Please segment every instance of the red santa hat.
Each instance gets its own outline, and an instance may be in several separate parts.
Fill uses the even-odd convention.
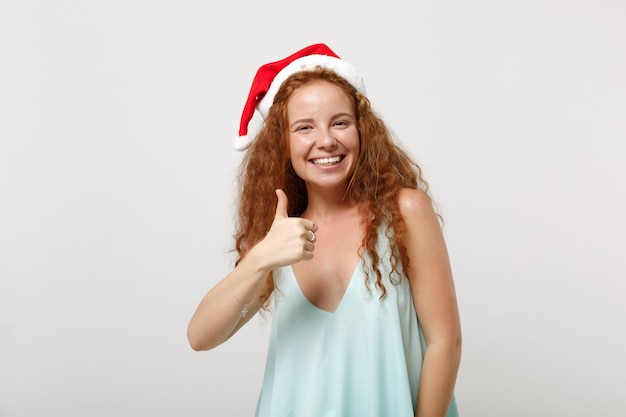
[[[338,57],[327,45],[319,43],[309,46],[281,60],[263,65],[258,70],[254,78],[241,118],[239,135],[235,140],[234,146],[236,150],[243,151],[251,145],[252,140],[248,135],[248,126],[254,114],[255,108],[265,120],[275,96],[283,82],[291,75],[300,71],[312,70],[319,66],[332,70],[352,84],[361,94],[366,95],[365,83],[357,70],[354,66]]]

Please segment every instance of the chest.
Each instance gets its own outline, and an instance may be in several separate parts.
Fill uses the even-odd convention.
[[[295,264],[292,267],[297,281],[304,295],[312,304],[321,309],[332,312],[336,309],[342,298],[359,263],[361,255],[360,248],[363,237],[363,231],[361,225],[356,222],[346,222],[341,224],[336,224],[331,227],[320,225],[316,235],[316,241],[313,259]]]

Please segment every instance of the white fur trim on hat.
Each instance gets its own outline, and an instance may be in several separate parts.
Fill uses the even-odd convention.
[[[296,59],[279,72],[274,78],[266,94],[257,105],[257,109],[264,119],[266,118],[275,96],[283,82],[294,73],[302,71],[313,70],[318,66],[332,70],[345,79],[357,89],[361,94],[366,95],[366,88],[365,83],[358,71],[354,66],[342,59],[325,55],[310,55]]]
[[[235,150],[240,151],[244,151],[251,145],[252,139],[247,135],[243,136],[239,136],[235,138],[234,142],[234,146]]]

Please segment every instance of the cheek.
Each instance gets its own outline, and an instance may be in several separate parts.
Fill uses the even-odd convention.
[[[311,145],[308,141],[300,137],[296,136],[290,136],[287,146],[287,153],[290,157],[293,160],[297,159],[301,160],[307,156],[310,151]]]
[[[358,155],[360,153],[361,145],[361,141],[359,133],[358,132],[351,136],[351,137],[348,143],[350,144],[350,148]]]
[[[307,163],[304,161],[305,155],[304,146],[295,139],[290,138],[287,144],[287,155],[290,161],[292,168],[298,177],[302,178],[303,172],[303,165]]]

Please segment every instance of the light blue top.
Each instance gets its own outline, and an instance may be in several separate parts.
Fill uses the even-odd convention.
[[[387,292],[381,302],[375,283],[375,273],[369,273],[369,291],[365,284],[365,271],[370,262],[367,252],[357,266],[337,310],[331,313],[314,306],[304,295],[290,265],[276,270],[272,325],[264,380],[255,415],[259,417],[412,417],[416,406],[424,349],[424,340],[414,306],[408,279],[402,279],[399,285],[392,284],[391,279],[398,283],[400,276],[391,276],[388,245],[379,245],[380,266]],[[447,417],[457,417],[458,413],[453,399]],[[380,233],[381,240],[386,241],[384,233]]]

